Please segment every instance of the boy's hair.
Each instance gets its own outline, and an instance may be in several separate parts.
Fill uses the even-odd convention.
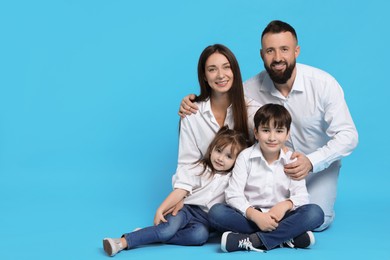
[[[292,120],[291,116],[287,109],[281,105],[275,104],[270,104],[272,103],[264,105],[263,106],[259,108],[254,116],[254,125],[256,130],[260,126],[269,125],[272,119],[274,124],[273,127],[286,127],[289,132]]]
[[[196,163],[202,164],[204,168],[202,174],[206,172],[208,166],[211,170],[211,177],[216,173],[216,171],[212,164],[211,159],[211,154],[214,148],[218,148],[223,149],[229,145],[231,145],[231,154],[237,156],[243,149],[247,148],[247,144],[245,136],[241,133],[235,130],[227,128],[229,126],[223,126],[217,133],[213,140],[209,145],[207,150],[203,158]],[[233,167],[225,171],[226,172],[230,172]]]
[[[263,31],[261,37],[262,40],[263,38],[263,36],[267,33],[273,33],[273,34],[285,32],[289,32],[293,35],[297,42],[298,42],[298,38],[295,29],[289,24],[279,20],[274,20],[270,22]]]

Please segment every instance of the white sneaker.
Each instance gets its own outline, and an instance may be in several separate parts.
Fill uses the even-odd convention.
[[[113,256],[119,252],[120,251],[124,249],[122,244],[120,240],[120,238],[104,238],[103,241],[103,246],[104,250],[109,256]]]

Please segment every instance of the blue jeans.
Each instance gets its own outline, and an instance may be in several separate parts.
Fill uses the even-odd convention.
[[[274,248],[287,241],[302,234],[307,231],[313,230],[321,225],[324,220],[324,213],[318,205],[314,204],[308,204],[300,207],[293,211],[288,212],[279,223],[278,228],[271,232],[262,232],[259,228],[253,221],[249,220],[238,211],[235,209],[225,204],[216,204],[209,210],[209,220],[211,227],[212,227],[221,232],[230,231],[247,234],[251,234],[256,233],[259,238],[262,242],[267,250]]]
[[[127,250],[138,246],[159,242],[160,243],[191,246],[189,245],[201,245],[208,241],[209,233],[209,225],[207,213],[202,210],[197,206],[191,205],[184,205],[184,206],[175,217],[170,214],[166,217],[168,222],[162,223],[156,226],[151,226],[129,233],[122,235],[126,240],[128,245]]]

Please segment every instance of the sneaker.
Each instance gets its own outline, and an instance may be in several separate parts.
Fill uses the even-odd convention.
[[[224,232],[222,236],[221,243],[221,247],[222,251],[227,252],[232,252],[242,250],[246,250],[251,251],[249,250],[260,252],[264,252],[263,250],[253,247],[252,243],[250,240],[249,235],[246,234],[234,233],[230,231],[228,232]]]
[[[310,231],[308,231],[288,241],[284,242],[281,246],[281,247],[300,248],[308,248],[313,245],[315,244],[315,239],[314,234]]]
[[[120,238],[112,239],[114,238],[104,238],[103,241],[103,246],[104,250],[109,256],[113,256],[119,252],[120,251],[124,249],[120,240]]]

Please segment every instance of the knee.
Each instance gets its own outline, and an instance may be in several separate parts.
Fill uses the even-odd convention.
[[[208,240],[209,236],[209,232],[207,228],[200,228],[198,227],[195,232],[193,232],[194,245],[201,245],[205,244]]]
[[[225,214],[224,214],[226,207],[226,205],[221,203],[216,203],[218,204],[213,205],[210,209],[208,213],[209,221],[212,222],[219,222],[217,221],[225,216]]]
[[[320,226],[313,230],[316,232],[320,232],[326,230],[332,223],[334,219],[334,215],[326,215],[325,214],[324,219],[323,223]]]
[[[324,212],[321,208],[321,207],[316,204],[311,204],[310,211],[309,210],[310,215],[314,218],[324,219]]]
[[[306,205],[306,214],[307,218],[314,226],[314,228],[318,228],[320,226],[324,223],[325,216],[323,211],[320,206],[319,206],[316,204],[310,204]]]

